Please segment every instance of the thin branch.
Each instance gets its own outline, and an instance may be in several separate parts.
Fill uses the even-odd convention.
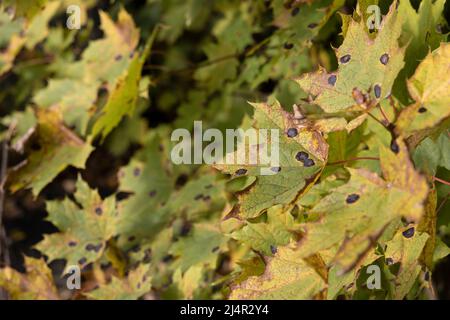
[[[439,205],[439,206],[436,211],[436,215],[439,214],[440,211],[444,206],[450,197],[450,192],[448,193],[447,194]]]
[[[437,181],[444,184],[448,186],[450,186],[450,182],[447,181],[436,177],[434,176],[432,176],[433,180]]]
[[[378,108],[379,108],[381,113],[383,116],[385,120],[387,125],[392,122],[388,119],[388,118],[383,108],[380,104],[377,104]]]

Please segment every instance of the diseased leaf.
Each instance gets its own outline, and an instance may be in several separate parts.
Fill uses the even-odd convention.
[[[48,267],[43,259],[38,259],[24,256],[26,273],[24,274],[19,272],[14,269],[7,267],[0,269],[0,287],[6,290],[10,298],[16,300],[59,300],[59,295],[57,290],[53,283],[53,279],[51,271]]]
[[[329,73],[322,67],[316,72],[306,74],[296,79],[301,88],[314,96],[314,103],[318,105],[326,112],[332,113],[348,109],[356,104],[353,95],[353,91],[355,87],[364,92],[371,90],[371,97],[377,100],[382,99],[390,94],[393,83],[398,73],[403,66],[404,49],[399,47],[398,42],[403,21],[402,16],[398,14],[393,3],[388,14],[384,17],[380,28],[373,40],[366,31],[366,21],[362,19],[360,21],[350,20],[345,35],[343,43],[335,52],[339,63],[338,71]]]
[[[224,164],[216,164],[215,167],[226,173],[237,175],[246,174],[257,177],[256,182],[247,189],[238,194],[239,203],[236,209],[241,217],[250,218],[260,215],[262,211],[274,205],[292,203],[301,192],[305,192],[321,171],[328,155],[328,146],[319,132],[302,128],[297,125],[293,116],[282,109],[279,103],[273,105],[261,104],[254,104],[255,111],[253,127],[257,130],[264,129],[270,130],[275,128],[275,137],[271,133],[267,133],[271,140],[254,142],[247,142],[243,139],[235,152],[227,154]],[[256,160],[258,150],[265,153],[269,150],[279,151],[279,162],[278,166],[271,167],[267,164],[251,160],[252,155]],[[272,148],[272,142],[274,138],[279,138],[279,150]],[[233,163],[242,160],[242,164],[227,164],[230,158]],[[258,136],[260,131],[256,131]]]
[[[108,284],[102,285],[98,288],[85,294],[89,299],[104,300],[136,300],[150,291],[151,287],[151,277],[148,272],[149,266],[144,264],[142,264],[136,269],[130,272],[127,278],[121,279],[114,276]]]
[[[65,259],[68,265],[76,265],[83,267],[92,262],[99,260],[105,250],[108,240],[117,234],[118,222],[115,199],[111,197],[102,200],[96,191],[91,190],[87,184],[79,176],[76,186],[76,191],[74,195],[75,202],[66,198],[62,201],[51,201],[47,202],[48,220],[56,226],[60,232],[55,234],[45,235],[44,240],[39,243],[36,248],[47,256],[51,262],[56,259]]]
[[[418,260],[429,237],[428,233],[421,233],[414,230],[415,226],[409,226],[404,229],[406,230],[401,230],[395,235],[393,239],[386,244],[387,248],[385,254],[386,258],[392,259],[393,263],[400,263],[400,267],[395,280],[395,284],[394,299],[403,299],[413,285],[420,272],[421,268]]]
[[[49,183],[63,170],[70,165],[79,168],[84,168],[86,160],[93,149],[89,143],[82,140],[62,123],[61,114],[58,110],[48,109],[37,109],[36,114],[37,119],[36,134],[36,141],[39,147],[39,150],[33,150],[30,145],[28,159],[23,163],[9,172],[8,179],[9,186],[12,192],[16,191],[23,188],[31,188],[34,195],[37,196],[44,187]]]
[[[450,92],[450,45],[441,42],[441,46],[434,51],[429,53],[426,57],[420,64],[411,78],[407,80],[407,85],[410,95],[416,102],[402,110],[397,122],[397,130],[406,137],[418,131],[433,127],[437,125],[444,119],[450,116],[450,95],[447,93]]]
[[[289,247],[280,247],[277,253],[272,257],[266,258],[266,267],[264,273],[259,276],[251,276],[246,280],[240,283],[231,286],[232,291],[229,299],[258,299],[262,300],[277,299],[311,299],[327,286],[321,276],[306,262],[296,253],[298,252]]]

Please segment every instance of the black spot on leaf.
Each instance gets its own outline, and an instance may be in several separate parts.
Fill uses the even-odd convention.
[[[402,232],[402,235],[406,238],[410,238],[414,236],[415,231],[414,227],[412,227]]]
[[[335,85],[337,79],[336,75],[331,75],[328,79],[328,84],[329,84],[333,86]]]
[[[247,172],[247,170],[242,168],[240,169],[239,169],[234,173],[239,176],[241,175],[245,175]]]
[[[79,260],[78,259],[78,264],[81,265],[85,264],[87,261],[88,260],[84,257],[82,258]]]
[[[70,241],[68,244],[69,247],[73,247],[77,245],[77,242],[73,241]]]
[[[115,56],[115,60],[118,61],[120,61],[122,59],[122,55],[119,54]]]
[[[399,147],[396,141],[393,139],[391,142],[390,147],[391,151],[392,151],[397,154],[399,153]]]
[[[421,106],[418,110],[419,113],[423,113],[427,111],[427,109],[425,107]]]
[[[272,245],[271,244],[270,249],[272,253],[272,254],[276,254],[277,250],[276,246]]]
[[[153,190],[149,192],[149,196],[152,197],[154,197],[157,193],[157,191],[155,190]]]
[[[280,172],[281,171],[281,167],[272,167],[270,170],[276,173]]]
[[[351,204],[356,202],[360,197],[358,194],[350,194],[346,199],[346,203]]]
[[[315,162],[311,159],[307,158],[309,159],[305,159],[304,163],[303,161],[305,167],[310,167],[315,165]]]
[[[341,63],[347,63],[351,60],[351,56],[352,55],[348,54],[343,56],[339,59]]]
[[[134,176],[139,176],[141,171],[140,168],[134,168],[133,173]]]
[[[130,236],[129,238],[128,236],[128,241],[131,242],[132,242],[137,238],[134,236]]]
[[[214,186],[211,184],[209,184],[205,186],[205,189],[210,189]]]
[[[102,246],[101,242],[100,244],[96,245],[92,244],[87,244],[85,247],[86,250],[89,251],[99,252],[101,250]]]
[[[219,249],[219,247],[217,246],[213,248],[212,251],[214,253],[218,251]]]
[[[287,131],[287,136],[291,138],[297,136],[298,134],[298,130],[295,128],[289,128]]]
[[[386,53],[384,53],[380,58],[380,62],[384,65],[386,65],[388,63],[389,59],[389,55]]]
[[[310,23],[309,25],[308,23],[308,28],[312,29],[317,27],[319,25],[316,23]]]
[[[286,42],[285,44],[284,42],[284,48],[288,50],[292,49],[294,45],[291,43]]]
[[[377,83],[374,87],[374,93],[376,98],[380,98],[381,94],[381,88]]]
[[[95,209],[95,213],[99,216],[101,216],[103,212],[101,207],[96,207]]]
[[[303,162],[310,157],[309,156],[306,152],[301,151],[296,154],[296,160],[301,161],[299,162]]]
[[[295,8],[291,11],[291,16],[293,17],[297,15],[299,13],[300,9],[297,7]]]
[[[199,194],[195,196],[194,199],[195,200],[199,200],[203,198],[203,195],[201,194]]]
[[[386,263],[387,265],[391,265],[395,263],[394,262],[392,258],[386,258]]]

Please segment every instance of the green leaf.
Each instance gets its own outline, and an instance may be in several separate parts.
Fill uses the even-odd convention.
[[[429,237],[427,233],[414,232],[413,237],[406,237],[403,233],[410,228],[415,226],[409,226],[404,230],[400,230],[391,241],[387,242],[387,247],[385,253],[386,259],[390,258],[394,263],[400,263],[400,268],[397,274],[395,281],[394,299],[403,299],[408,292],[409,292],[420,272],[421,268],[418,260]]]
[[[276,206],[269,209],[267,213],[267,221],[255,223],[248,222],[245,226],[231,234],[232,237],[240,242],[248,245],[254,250],[259,251],[268,256],[272,254],[276,251],[278,246],[287,245],[292,237],[292,233],[289,231],[292,227],[294,222],[292,216],[287,212],[283,212],[281,206]]]
[[[149,274],[149,265],[142,264],[136,269],[131,271],[127,277],[122,279],[113,276],[110,282],[106,285],[102,285],[98,288],[85,294],[89,299],[104,300],[136,300],[150,291],[152,278]]]
[[[110,197],[102,200],[96,191],[91,190],[87,184],[79,176],[76,186],[76,190],[73,201],[66,198],[62,201],[47,201],[48,220],[56,226],[60,232],[55,234],[45,235],[44,239],[35,247],[40,251],[44,253],[48,257],[50,262],[56,259],[63,259],[67,260],[67,265],[78,265],[81,267],[98,260],[103,254],[107,241],[117,234],[118,224],[116,205],[114,197]]]
[[[49,183],[62,171],[69,166],[73,166],[79,168],[83,168],[87,159],[93,148],[90,144],[82,140],[62,123],[61,115],[58,110],[48,109],[38,109],[36,115],[37,119],[36,136],[37,142],[39,146],[39,150],[32,150],[31,146],[28,147],[29,151],[28,159],[20,166],[10,171],[8,175],[8,182],[12,193],[23,188],[31,188],[34,195],[37,196],[44,187]]]

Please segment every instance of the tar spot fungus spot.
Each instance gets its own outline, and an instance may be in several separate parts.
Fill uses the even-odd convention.
[[[78,261],[79,266],[80,265],[82,265],[86,263],[87,261],[88,260],[84,257],[82,258]]]
[[[340,62],[343,63],[347,63],[351,60],[351,56],[352,55],[348,54],[346,55],[345,55],[340,58]]]
[[[140,248],[140,245],[137,245],[133,246],[130,250],[130,251],[135,253],[139,252]]]
[[[333,86],[335,85],[337,79],[336,75],[331,75],[328,79],[328,84],[329,84]]]
[[[287,136],[291,138],[297,136],[298,134],[298,130],[295,128],[289,128],[287,131]]]
[[[351,194],[346,198],[346,202],[349,204],[351,204],[357,201],[360,197],[358,194]]]
[[[102,215],[103,212],[101,207],[97,207],[95,208],[95,212],[98,216]]]
[[[120,61],[122,59],[122,55],[119,54],[115,56],[115,60],[118,61]]]
[[[317,27],[319,25],[316,23],[310,23],[308,26],[308,28],[312,29]]]
[[[154,197],[156,194],[157,193],[156,190],[153,190],[149,192],[149,196],[152,197]]]
[[[276,173],[280,172],[281,171],[281,167],[272,167],[270,170]]]
[[[213,248],[212,249],[213,254],[214,253],[218,251],[219,249],[219,247],[217,246]]]
[[[272,254],[276,254],[277,250],[276,246],[271,245],[270,248],[270,249],[272,253]]]
[[[137,238],[134,236],[130,236],[129,238],[128,236],[128,241],[131,242],[132,242]]]
[[[195,196],[194,200],[199,200],[203,198],[203,195],[201,194],[199,194]]]
[[[377,83],[374,87],[374,93],[376,98],[380,98],[381,94],[381,88]]]
[[[305,152],[301,151],[297,153],[295,157],[297,161],[303,162],[310,157],[309,156],[306,152]]]
[[[86,250],[89,251],[99,252],[101,250],[102,246],[101,242],[100,244],[96,245],[92,244],[87,244],[85,247]]]
[[[305,167],[310,167],[315,165],[315,162],[311,159],[307,158],[309,159],[307,159],[303,162]]]
[[[133,173],[134,176],[139,176],[140,172],[141,172],[140,168],[134,168]]]
[[[295,17],[293,16],[295,16],[299,13],[300,9],[298,7],[294,8],[291,12],[291,16]]]
[[[284,45],[284,48],[288,50],[292,49],[294,45],[291,43],[286,42]]]
[[[389,55],[386,53],[384,53],[380,58],[380,62],[384,65],[386,65],[388,63],[389,59]]]
[[[208,201],[212,198],[208,195],[207,195],[203,197],[204,202],[205,201]]]
[[[386,258],[386,263],[387,265],[391,265],[395,263],[394,262],[392,258]]]
[[[396,141],[393,139],[391,142],[390,147],[391,151],[392,151],[397,154],[399,153],[399,147]]]
[[[240,175],[244,175],[248,172],[247,171],[246,169],[241,169],[243,168],[239,169],[234,173],[239,176]]]
[[[402,235],[406,238],[410,238],[414,236],[415,231],[414,227],[412,227],[402,232]]]
[[[73,241],[70,241],[68,244],[68,246],[73,247],[77,245],[77,242]]]
[[[430,279],[430,273],[427,271],[424,275],[424,279],[425,281],[429,281]]]
[[[173,258],[173,256],[169,254],[169,255],[164,256],[162,260],[165,264],[166,263],[170,262]]]
[[[421,106],[418,110],[419,113],[423,113],[427,111],[427,109],[426,108],[422,106],[422,108]]]
[[[210,189],[214,186],[211,184],[209,184],[205,186],[205,189]]]

